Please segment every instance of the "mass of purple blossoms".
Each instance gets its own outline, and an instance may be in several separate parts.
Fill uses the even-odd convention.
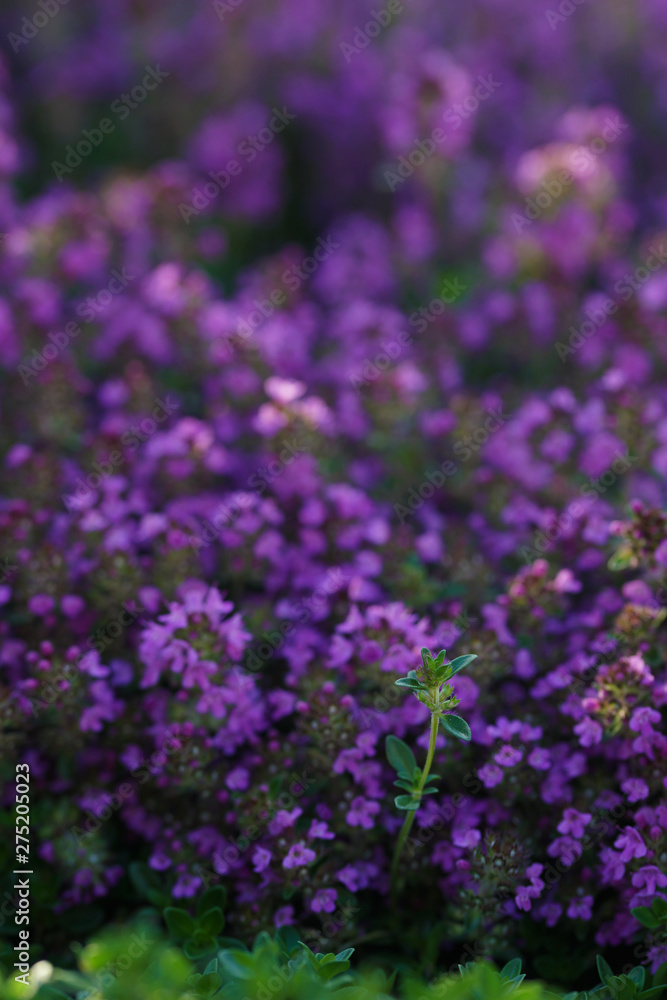
[[[0,74],[0,460],[4,474],[0,504],[0,739],[4,805],[11,805],[16,762],[29,763],[35,821],[31,831],[44,945],[58,948],[67,913],[118,915],[143,905],[131,890],[130,867],[140,861],[167,899],[189,900],[213,884],[228,888],[230,932],[240,936],[293,923],[345,942],[384,927],[392,852],[401,823],[384,746],[389,733],[411,745],[421,765],[428,746],[428,709],[393,683],[418,665],[421,647],[478,655],[453,687],[473,736],[465,745],[441,731],[434,761],[439,791],[423,801],[403,852],[401,905],[425,926],[441,922],[443,951],[454,960],[473,939],[484,956],[539,955],[557,933],[568,950],[626,949],[655,969],[667,958],[667,933],[647,930],[630,911],[667,895],[667,374],[666,6],[641,0],[614,19],[592,3],[566,17],[526,0],[407,3],[376,33],[367,0],[215,4],[150,1],[137,7],[93,0],[84,18],[69,4],[33,37],[13,10],[1,14],[11,54]],[[2,874],[13,865],[7,838]]]

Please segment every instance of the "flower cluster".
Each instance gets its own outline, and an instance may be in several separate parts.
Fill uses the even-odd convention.
[[[9,806],[15,763],[28,762],[40,818],[31,835],[39,864],[45,947],[61,948],[60,919],[85,920],[197,895],[210,884],[228,888],[230,934],[305,922],[320,942],[382,931],[399,826],[386,736],[406,742],[421,768],[429,748],[429,707],[394,683],[419,668],[422,647],[476,659],[440,698],[466,718],[465,739],[444,726],[434,736],[437,789],[424,794],[399,860],[403,899],[424,939],[436,922],[451,962],[472,939],[490,956],[511,956],[520,937],[533,958],[550,949],[553,927],[582,948],[639,948],[656,964],[667,944],[632,912],[667,896],[667,643],[662,626],[667,613],[667,324],[667,215],[658,129],[665,97],[665,5],[647,0],[628,13],[627,74],[608,70],[618,28],[599,28],[586,6],[552,32],[540,8],[523,0],[407,6],[394,25],[352,52],[343,49],[369,19],[362,0],[237,4],[221,23],[210,3],[185,13],[175,0],[114,12],[107,0],[96,0],[64,51],[18,46],[26,82],[11,95],[6,71],[0,74],[0,372],[3,419],[0,434],[0,745],[3,803]],[[93,155],[55,178],[49,161],[93,129],[99,108],[125,93],[127,159],[117,165],[111,136],[105,171]],[[133,55],[144,48],[169,76],[142,102],[130,97],[145,71]],[[584,86],[578,32],[582,30],[599,77]]]

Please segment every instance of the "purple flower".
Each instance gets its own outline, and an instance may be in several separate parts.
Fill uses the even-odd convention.
[[[453,828],[451,836],[452,843],[457,847],[466,848],[474,848],[481,840],[481,832],[475,828],[466,828],[461,826]]]
[[[330,840],[335,838],[335,834],[331,831],[330,831],[326,822],[319,820],[313,820],[308,832],[308,837],[311,839],[319,839]]]
[[[555,903],[543,903],[536,912],[536,916],[543,918],[548,927],[553,927],[557,922],[562,914],[562,906]]]
[[[631,778],[621,783],[621,789],[626,795],[629,802],[633,803],[648,798],[649,794],[649,787],[643,779]]]
[[[630,729],[637,733],[643,733],[650,730],[652,725],[661,722],[661,714],[656,710],[647,706],[643,706],[634,710],[629,725]]]
[[[575,863],[581,856],[583,849],[581,843],[577,840],[569,836],[563,836],[553,841],[547,848],[547,854],[551,857],[559,857],[562,863],[569,867]]]
[[[647,961],[651,962],[650,970],[652,974],[655,974],[663,963],[667,963],[667,945],[663,944],[650,947],[647,954]]]
[[[512,767],[521,761],[523,755],[522,751],[509,745],[505,745],[493,756],[496,763],[504,767]]]
[[[535,769],[545,771],[551,767],[551,756],[548,750],[540,747],[537,747],[532,750],[527,759],[528,764]]]
[[[632,885],[641,890],[643,890],[642,895],[654,896],[658,887],[663,889],[667,884],[667,876],[655,865],[641,867],[632,877]]]
[[[168,869],[172,864],[171,859],[162,851],[158,849],[153,852],[148,862],[149,866],[155,870],[160,871]]]
[[[237,767],[230,771],[225,778],[225,785],[231,790],[245,790],[249,787],[250,781],[250,774],[246,767]]]
[[[626,863],[631,860],[640,858],[645,856],[647,852],[647,848],[645,843],[639,832],[633,827],[625,827],[623,832],[615,841],[614,846],[621,850],[620,861]]]
[[[564,811],[562,820],[556,829],[561,833],[566,834],[570,834],[574,837],[579,838],[583,836],[585,827],[592,818],[592,814],[586,813],[581,813],[574,809],[569,808]]]
[[[295,807],[291,812],[284,810],[279,810],[268,826],[270,832],[274,837],[293,826],[301,815],[303,811],[299,807]]]
[[[380,806],[377,802],[363,798],[362,796],[357,796],[352,800],[350,809],[346,815],[346,821],[351,826],[360,826],[366,829],[372,829],[374,825],[373,816],[377,815],[380,810]]]
[[[356,863],[347,865],[337,873],[337,877],[346,887],[351,892],[356,892],[369,886],[371,879],[378,874],[378,869],[376,865],[366,862],[358,862]]]
[[[177,898],[188,898],[194,896],[198,891],[202,884],[201,880],[198,876],[183,874],[178,879],[172,891],[172,895]]]
[[[277,909],[274,915],[274,923],[277,928],[288,925],[292,925],[294,922],[294,907],[290,905],[286,905]]]
[[[322,889],[317,891],[311,902],[310,906],[313,912],[324,912],[331,913],[336,910],[337,890],[333,889]]]
[[[252,857],[253,866],[255,872],[260,873],[268,867],[272,859],[272,852],[260,846],[258,846],[255,850]]]
[[[28,608],[32,614],[37,615],[41,617],[49,613],[54,608],[54,601],[51,596],[44,594],[39,594],[32,597],[28,600]]]
[[[603,730],[601,725],[588,717],[586,717],[574,727],[574,731],[579,737],[580,744],[585,747],[590,747],[598,744],[602,741]]]
[[[500,767],[494,764],[488,763],[481,768],[478,772],[479,777],[486,789],[490,789],[501,783],[503,779],[503,772]]]
[[[589,895],[571,900],[567,910],[567,916],[573,919],[577,919],[590,920],[592,916],[592,912],[593,896]]]
[[[316,853],[305,845],[303,842],[299,842],[291,847],[283,861],[283,867],[289,869],[304,866],[310,863],[316,859]]]

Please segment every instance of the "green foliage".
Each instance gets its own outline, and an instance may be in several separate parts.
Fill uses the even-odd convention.
[[[515,1000],[546,1000],[550,995],[540,982],[525,982],[525,975],[521,973],[521,960],[513,959],[500,972],[489,962],[470,963],[460,969],[459,976],[448,975],[439,979],[426,991],[416,985],[414,991],[406,994],[409,1000],[504,1000],[510,996]]]
[[[646,969],[641,966],[633,967],[627,974],[623,973],[615,975],[604,957],[597,955],[597,967],[600,978],[600,984],[587,992],[572,992],[565,995],[561,1000],[646,1000],[650,997],[657,997],[667,989],[667,963],[662,965],[653,977],[653,983],[650,987],[646,983]]]
[[[176,940],[183,943],[184,951],[187,957],[194,960],[212,955],[220,945],[219,935],[224,927],[225,921],[223,909],[226,903],[226,890],[221,887],[215,887],[205,891],[197,902],[196,917],[192,917],[185,909],[177,907],[164,908],[163,915],[169,934]]]
[[[443,727],[446,731],[464,741],[471,741],[471,732],[470,727],[466,721],[454,714],[448,714],[441,717],[440,721]]]
[[[421,649],[422,665],[419,672],[411,669],[406,676],[397,679],[394,684],[409,690],[424,704],[429,708],[433,721],[438,720],[447,733],[467,742],[471,740],[471,731],[467,722],[450,711],[459,702],[447,681],[476,658],[476,654],[464,654],[450,662],[446,662],[446,650],[441,650],[435,657],[426,647]],[[395,805],[400,810],[413,813],[420,807],[422,796],[436,793],[437,789],[427,785],[437,777],[427,775],[432,757],[431,751],[425,774],[418,766],[413,753],[404,741],[393,735],[388,735],[386,741],[386,753],[389,762],[396,772],[398,780],[393,783],[405,793],[395,796]],[[431,742],[434,746],[435,735],[432,731]]]
[[[663,926],[667,926],[667,900],[662,897],[656,897],[652,902],[651,907],[642,906],[636,907],[631,910],[632,915],[644,926],[650,930],[655,931]]]
[[[449,714],[459,701],[448,681],[478,657],[474,654],[467,654],[460,656],[449,662],[446,661],[446,651],[442,650],[435,656],[425,647],[421,649],[422,664],[419,670],[410,670],[407,675],[396,680],[395,684],[410,691],[440,719],[446,732],[468,742],[471,738],[470,728],[465,721],[456,716]],[[387,745],[388,758],[397,771],[399,768],[392,758],[395,752],[392,747],[392,756]],[[387,737],[399,743],[396,737]],[[403,770],[410,771],[409,766],[404,766]],[[406,744],[401,744],[407,750]]]
[[[416,760],[412,751],[404,741],[392,735],[388,735],[386,741],[386,751],[389,762],[397,772],[403,772],[412,775],[416,766]]]
[[[282,926],[273,937],[262,931],[255,939],[252,948],[221,948],[212,959],[193,964],[181,948],[162,941],[156,924],[147,917],[127,928],[108,928],[79,952],[79,972],[54,970],[47,962],[39,962],[30,972],[31,988],[16,983],[11,975],[0,986],[0,1000],[194,1000],[377,1000],[574,1000],[640,1000],[661,994],[667,975],[667,964],[653,978],[653,986],[647,986],[645,968],[637,967],[617,976],[603,958],[598,957],[599,985],[588,992],[564,994],[550,990],[539,981],[527,981],[519,958],[513,958],[500,971],[487,960],[460,966],[458,971],[426,980],[400,962],[391,975],[379,968],[351,969],[352,947],[333,953],[314,952],[301,941],[296,928]],[[183,919],[178,908],[164,920],[183,932],[207,918],[225,898],[217,889],[217,896],[204,894],[197,907],[197,918]]]

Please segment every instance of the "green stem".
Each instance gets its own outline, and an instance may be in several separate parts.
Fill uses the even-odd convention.
[[[396,899],[397,885],[396,881],[399,862],[406,841],[414,821],[416,810],[409,810],[406,815],[395,849],[391,871],[391,887],[392,899]],[[434,711],[431,715],[430,738],[429,747],[426,761],[417,790],[420,798],[428,778],[435,754],[439,720],[439,713]]]

